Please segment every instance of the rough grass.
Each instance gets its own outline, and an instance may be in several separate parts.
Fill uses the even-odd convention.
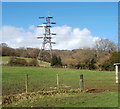
[[[9,56],[2,56],[2,64],[7,64],[9,62],[10,58]],[[39,65],[43,67],[50,67],[50,63],[42,61],[38,61]],[[16,58],[19,58],[24,59],[28,62],[29,62],[33,59],[31,58],[19,57]]]
[[[68,91],[70,92],[60,93],[48,94],[44,92],[44,93],[39,92],[37,93],[19,94],[21,95],[11,96],[12,101],[14,98],[14,101],[3,105],[5,107],[117,107],[118,105],[118,100],[117,93],[115,92],[109,92],[95,93],[90,93],[77,91],[76,93],[72,91],[73,92]],[[10,96],[6,98],[9,98],[6,100],[10,99]]]
[[[2,56],[2,64],[7,64],[10,58],[9,56]]]

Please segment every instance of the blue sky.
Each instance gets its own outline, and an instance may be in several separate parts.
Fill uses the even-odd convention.
[[[4,2],[118,2],[120,0],[1,0]]]
[[[107,38],[111,40],[112,41],[117,42],[118,26],[118,3],[116,2],[3,2],[2,5],[2,16],[3,22],[2,20],[3,26],[13,26],[19,28],[21,27],[22,28],[27,31],[28,31],[28,27],[32,25],[36,26],[42,23],[43,22],[38,19],[39,16],[46,16],[48,12],[54,17],[53,21],[54,21],[58,24],[55,26],[61,26],[66,25],[73,28],[78,28],[82,29],[86,28],[90,31],[93,36],[96,36],[100,38]]]

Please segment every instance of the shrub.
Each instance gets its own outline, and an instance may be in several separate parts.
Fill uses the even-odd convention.
[[[101,66],[102,68],[102,70],[108,70],[106,71],[110,70],[110,64],[108,63],[106,63]]]
[[[113,71],[115,70],[115,68],[113,64],[116,63],[120,63],[120,58],[119,58],[120,56],[120,52],[113,52],[108,61],[104,62],[101,66],[101,68],[102,70]]]
[[[8,65],[15,66],[26,66],[27,64],[26,60],[24,59],[17,58],[15,57],[11,57],[9,63],[8,61]]]
[[[80,64],[75,65],[76,68],[79,69],[81,68]]]
[[[51,66],[62,66],[62,64],[60,56],[58,57],[55,55],[53,55],[51,61]]]
[[[51,61],[51,66],[53,66],[57,65],[58,61],[57,60],[57,56],[55,55],[53,55]]]
[[[38,59],[32,59],[28,64],[28,66],[39,66],[39,64],[37,60]]]

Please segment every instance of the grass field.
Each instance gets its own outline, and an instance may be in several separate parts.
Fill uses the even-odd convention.
[[[17,67],[3,66],[3,94],[5,94],[20,93],[25,91],[25,76],[28,72],[29,80],[29,87],[28,87],[30,92],[34,91],[45,90],[50,90],[50,87],[56,87],[56,74],[59,74],[59,79],[61,87],[64,86],[69,86],[72,88],[79,88],[79,76],[80,74],[84,74],[84,78],[85,88],[90,88],[105,89],[110,90],[114,89],[116,85],[115,82],[115,76],[114,72],[101,72],[97,71],[81,70],[67,69],[53,68],[49,68],[31,67]]]
[[[79,78],[80,74],[84,74],[84,82],[85,90],[91,89],[95,89],[95,92],[88,93],[68,94],[56,94],[55,96],[51,96],[47,95],[41,98],[39,98],[39,97],[26,100],[22,100],[16,103],[17,102],[7,105],[8,106],[25,106],[23,107],[29,106],[33,106],[39,107],[50,106],[54,107],[58,106],[71,106],[75,107],[73,106],[79,107],[77,106],[84,107],[117,107],[118,100],[117,93],[117,86],[115,83],[115,72],[99,71],[80,70],[74,69],[70,69],[54,68],[28,67],[16,67],[6,66],[2,66],[3,73],[2,75],[3,81],[2,79],[3,89],[3,96],[15,94],[24,93],[25,91],[25,76],[28,72],[28,91],[31,92],[35,92],[45,90],[52,90],[54,89],[51,89],[56,87],[56,74],[60,74],[59,75],[60,88],[63,89],[67,88],[74,89],[78,89],[79,87]]]

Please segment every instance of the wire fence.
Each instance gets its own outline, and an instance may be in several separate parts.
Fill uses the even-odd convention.
[[[3,95],[15,94],[20,93],[30,92],[34,92],[48,90],[55,90],[59,88],[60,89],[75,89],[80,88],[80,75],[82,74],[78,74],[72,77],[69,73],[65,75],[66,74],[60,74],[60,72],[58,76],[58,74],[53,74],[49,75],[49,79],[47,76],[38,75],[40,76],[33,74],[35,75],[27,74],[22,74],[22,77],[21,75],[16,73],[12,77],[4,79],[3,80],[2,84],[3,84],[2,92],[3,90]],[[83,73],[83,80],[84,90],[90,90],[92,89],[97,90],[101,92],[102,91],[118,91],[118,84],[115,83],[115,73],[112,73],[108,75],[104,74],[99,74],[96,76],[92,75],[88,75]]]

